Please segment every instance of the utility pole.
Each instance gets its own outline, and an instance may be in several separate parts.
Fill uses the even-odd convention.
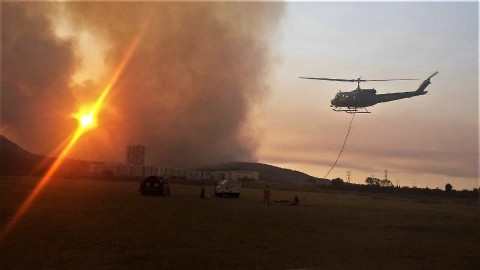
[[[350,179],[351,171],[350,170],[346,170],[347,175],[347,179],[348,183],[350,183]]]
[[[385,180],[388,180],[388,170],[383,171],[385,172]]]

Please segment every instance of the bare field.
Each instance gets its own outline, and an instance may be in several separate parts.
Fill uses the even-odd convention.
[[[10,234],[0,244],[0,269],[310,269],[479,269],[480,217],[478,203],[466,204],[443,200],[409,199],[384,195],[322,192],[312,193],[302,206],[286,206],[281,204],[261,205],[262,191],[255,189],[243,189],[240,199],[216,199],[200,200],[200,186],[171,184],[172,198],[142,196],[138,195],[138,183],[74,179],[53,179],[42,192]],[[37,182],[36,178],[2,176],[0,180],[0,224],[2,228]],[[297,193],[301,199],[305,193],[272,190],[272,200],[291,200]],[[213,193],[213,187],[208,187],[207,192]]]

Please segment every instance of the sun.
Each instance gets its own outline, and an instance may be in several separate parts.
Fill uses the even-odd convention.
[[[78,129],[80,129],[83,131],[96,127],[96,116],[95,109],[87,110],[89,109],[81,108],[77,113],[73,114],[73,117],[78,120],[79,125]]]
[[[93,119],[93,112],[92,112],[85,115],[81,116],[79,120],[82,128],[85,128],[93,124],[94,120]]]

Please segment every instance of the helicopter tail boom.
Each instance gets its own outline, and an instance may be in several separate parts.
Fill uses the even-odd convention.
[[[429,79],[424,81],[423,82],[415,92],[419,94],[423,94],[428,92],[424,90],[429,86],[427,85],[431,84],[430,80]]]
[[[409,92],[404,92],[392,93],[382,94],[376,95],[376,102],[375,104],[379,103],[388,102],[396,100],[418,96],[427,94],[428,92],[424,90],[431,84],[431,83],[430,79],[439,73],[437,71],[430,76],[425,80],[422,83],[418,88],[417,90]]]

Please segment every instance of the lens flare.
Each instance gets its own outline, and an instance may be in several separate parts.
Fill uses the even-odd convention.
[[[87,129],[91,129],[97,126],[97,122],[95,112],[91,110],[80,109],[77,113],[76,113],[72,115],[74,118],[78,120],[79,124],[79,128],[87,130]]]
[[[101,103],[97,104],[98,100],[95,104],[87,106],[88,105],[81,106],[79,110],[71,116],[76,119],[77,119],[78,123],[78,129],[81,129],[83,133],[84,132],[95,128],[98,124],[98,115],[101,108],[103,104],[103,99]],[[105,88],[103,92],[107,91]]]
[[[38,195],[51,179],[61,165],[76,142],[85,132],[97,126],[97,117],[106,98],[110,91],[117,81],[127,65],[149,25],[149,23],[153,17],[153,13],[152,13],[143,26],[126,51],[118,66],[115,70],[108,84],[94,104],[87,111],[86,107],[82,107],[79,111],[72,115],[80,122],[78,127],[71,137],[68,143],[42,178],[34,189],[24,201],[16,212],[1,230],[0,233],[0,242],[6,237],[16,224],[22,217]]]
[[[85,128],[89,126],[92,126],[94,122],[93,117],[93,113],[91,113],[81,116],[79,120],[80,120],[81,126],[83,128]]]

